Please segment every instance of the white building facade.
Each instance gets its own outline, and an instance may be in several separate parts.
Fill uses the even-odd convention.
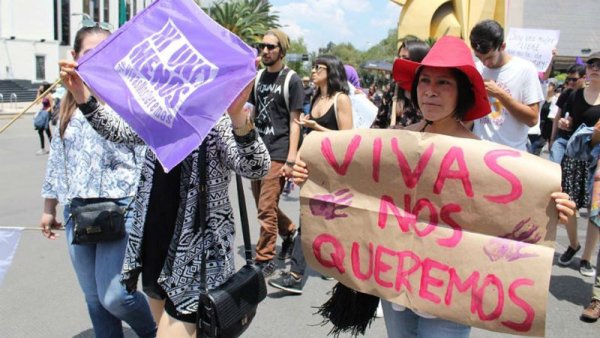
[[[120,13],[127,20],[149,5],[154,0],[0,0],[0,80],[29,80],[33,82],[53,82],[59,77],[58,60],[70,57],[70,52],[76,32],[82,27],[81,23],[84,16],[89,16],[93,21],[110,23],[116,30],[119,26]],[[123,13],[120,12],[120,7],[124,9]]]

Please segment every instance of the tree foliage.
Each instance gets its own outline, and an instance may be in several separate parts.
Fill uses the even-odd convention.
[[[279,16],[271,12],[271,5],[268,1],[258,0],[235,0],[233,1],[217,3],[207,10],[211,17],[218,23],[238,36],[244,41],[249,44],[253,44],[260,41],[262,37],[269,29],[279,27]]]
[[[290,47],[287,54],[298,54],[302,55],[307,54],[308,56],[308,49],[305,42],[303,36],[298,39],[290,39]],[[302,77],[310,75],[310,62],[306,62],[302,61],[292,62],[288,61],[287,65]]]

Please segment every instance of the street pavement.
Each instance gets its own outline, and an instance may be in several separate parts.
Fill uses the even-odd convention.
[[[36,228],[42,208],[40,189],[44,174],[47,155],[35,156],[39,146],[38,137],[32,126],[32,114],[27,114],[0,135],[0,227],[27,227],[23,234],[13,262],[0,289],[0,338],[41,337],[94,337],[84,300],[68,257],[64,233],[55,241],[45,239]],[[317,273],[310,272],[302,296],[288,296],[269,286],[267,299],[260,304],[257,315],[244,337],[326,337],[331,325],[322,326],[320,317],[313,313],[328,297],[327,293],[335,283],[321,279]],[[600,322],[590,324],[579,321],[580,313],[589,300],[592,278],[580,276],[577,258],[569,267],[563,268],[554,264],[548,299],[546,330],[546,337],[599,337]],[[297,220],[299,213],[298,188],[287,197],[283,197],[281,207],[292,219]],[[253,242],[257,239],[259,228],[248,182],[244,182]],[[383,319],[377,319],[366,333],[367,337],[386,337]],[[558,229],[555,259],[564,251],[568,243],[565,230]],[[474,328],[470,337],[505,337],[510,335],[495,333]],[[239,267],[244,263],[241,229],[235,243],[239,253],[235,260]],[[16,109],[0,111],[0,128],[9,121]],[[579,240],[584,243],[586,224],[584,218],[578,218]],[[230,187],[232,202],[236,203],[235,184]],[[135,337],[133,331],[126,327],[126,337]]]

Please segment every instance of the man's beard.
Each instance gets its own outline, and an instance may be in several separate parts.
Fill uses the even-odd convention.
[[[263,57],[262,62],[265,66],[271,66],[275,64],[276,63],[278,59],[270,59],[269,61],[265,61]]]
[[[271,66],[275,64],[281,58],[281,54],[279,51],[276,56],[271,58],[269,61],[265,61],[264,57],[261,58],[262,63],[266,66]]]

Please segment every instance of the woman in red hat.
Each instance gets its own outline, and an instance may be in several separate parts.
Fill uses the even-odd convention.
[[[461,123],[483,117],[491,111],[483,80],[475,66],[469,48],[462,40],[452,37],[442,37],[433,47],[421,63],[399,59],[395,61],[393,72],[394,78],[400,87],[411,92],[411,97],[423,115],[423,121],[404,128],[408,130],[440,134],[457,137],[477,139],[477,137]],[[410,309],[382,300],[388,337],[468,337],[471,331],[469,326],[434,317],[425,313],[419,313]],[[569,217],[573,216],[575,206],[566,193],[558,192],[550,195],[554,198],[561,222],[566,223]],[[293,174],[296,185],[304,183],[308,177],[308,171],[304,162],[298,156]]]

